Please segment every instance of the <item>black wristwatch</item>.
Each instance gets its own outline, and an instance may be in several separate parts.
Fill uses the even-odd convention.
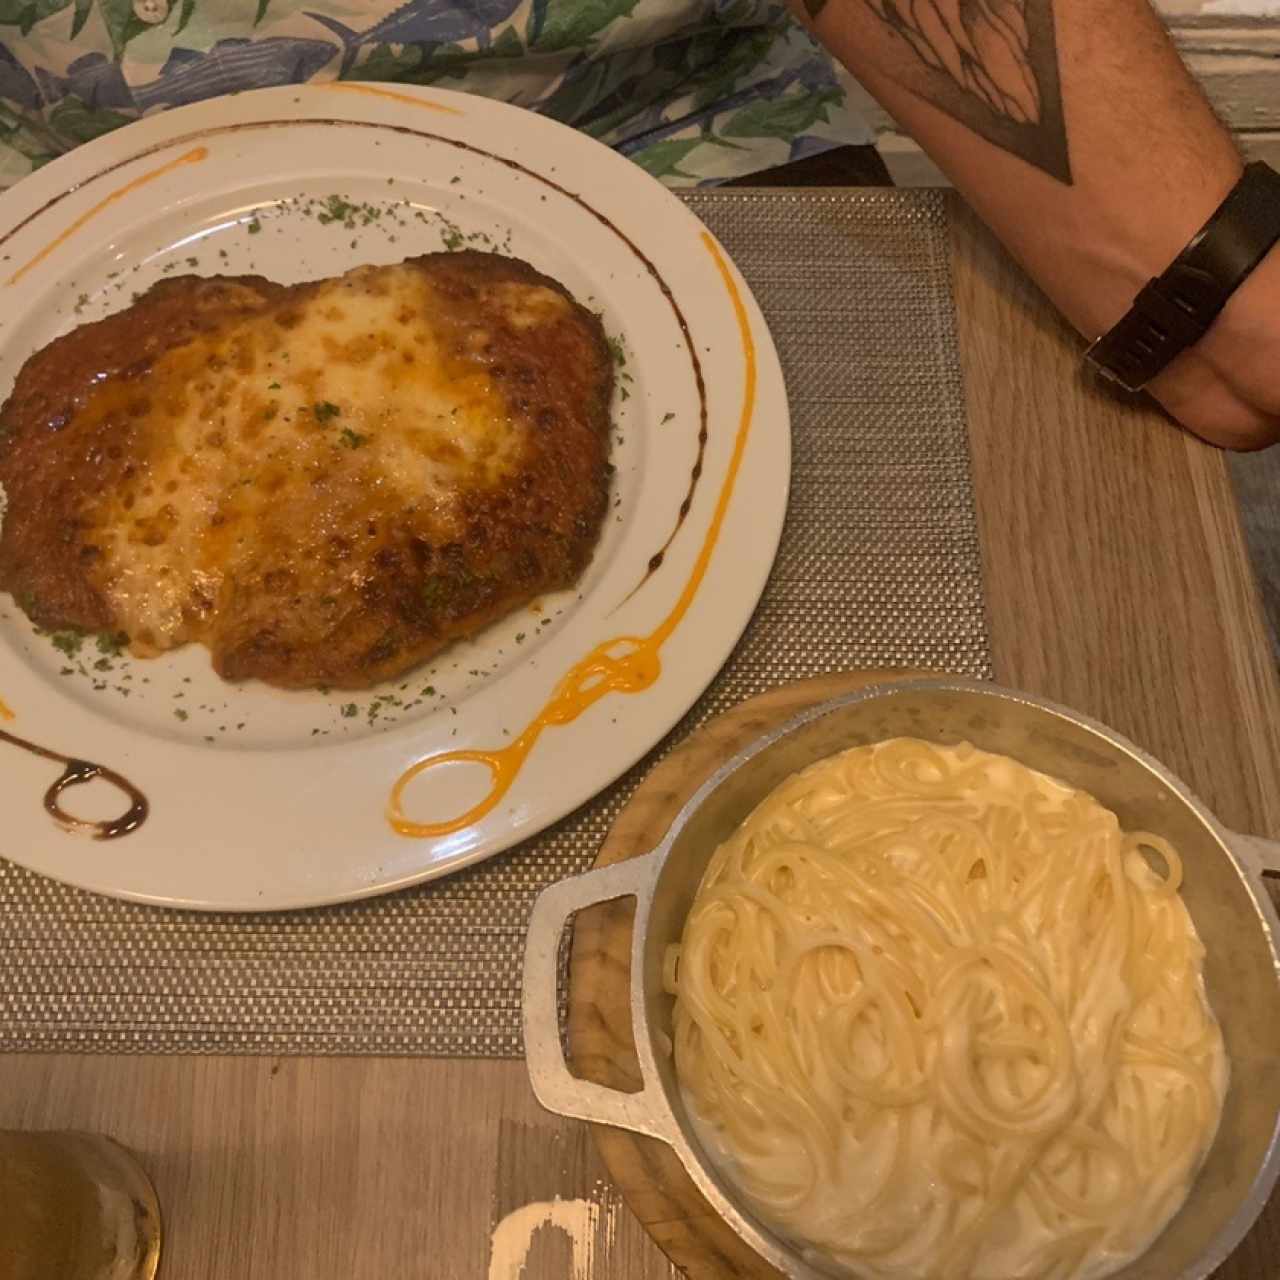
[[[1235,290],[1280,239],[1280,173],[1263,162],[1247,164],[1243,176],[1213,215],[1163,275],[1150,281],[1135,298],[1132,308],[1108,333],[1094,341],[1084,357],[1110,379],[1131,391],[1139,391],[1181,352],[1202,338]]]

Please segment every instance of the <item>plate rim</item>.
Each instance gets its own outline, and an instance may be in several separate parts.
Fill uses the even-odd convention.
[[[415,869],[375,876],[367,882],[318,892],[295,879],[293,892],[264,903],[243,897],[253,886],[245,885],[212,901],[87,884],[56,866],[41,865],[49,855],[2,856],[33,872],[94,894],[166,908],[211,912],[277,912],[323,906],[392,893],[457,872],[521,845],[596,798],[660,743],[699,700],[738,646],[759,605],[777,554],[789,501],[792,447],[788,398],[776,346],[750,286],[728,253],[693,210],[667,188],[626,159],[583,133],[534,112],[451,90],[360,81],[359,87],[395,97],[454,100],[469,110],[514,120],[583,151],[615,164],[646,188],[671,213],[677,210],[689,231],[707,236],[717,246],[736,285],[749,322],[761,384],[769,384],[777,400],[772,443],[786,464],[773,484],[773,518],[764,526],[768,555],[759,557],[754,569],[739,558],[736,578],[748,579],[746,588],[734,592],[738,602],[732,623],[718,631],[707,670],[694,677],[692,691],[660,700],[659,729],[626,736],[626,745],[602,771],[602,780],[566,787],[552,803],[539,805],[535,816],[507,823],[508,832],[495,843],[489,839],[437,861],[423,857]],[[135,150],[112,167],[112,171],[184,142],[183,125],[193,124],[223,100],[214,99],[150,116],[63,155],[32,176],[29,201],[37,200],[42,188],[51,184],[70,196],[103,175],[99,170],[77,183],[65,184],[62,175],[82,170],[100,142],[104,153],[116,148],[131,132],[158,135],[145,150]],[[333,90],[334,85],[277,87],[235,95],[242,103],[289,99],[300,111],[287,122],[305,124],[317,120],[312,89]],[[0,243],[62,198],[43,204],[6,230],[15,193],[21,192],[29,178],[0,197]],[[359,740],[308,745],[311,757],[331,760],[358,745]],[[241,750],[239,756],[266,760],[278,752],[295,753],[296,747]],[[353,866],[369,856],[356,853],[351,858]],[[565,192],[585,204],[574,192]]]

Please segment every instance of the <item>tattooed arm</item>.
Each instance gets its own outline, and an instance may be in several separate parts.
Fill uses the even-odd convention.
[[[1243,168],[1237,150],[1182,64],[1147,0],[792,0],[809,26],[932,156],[1078,330],[1091,340],[1123,316],[1141,286],[1164,270],[1230,190]],[[1174,361],[1149,389],[1186,426],[1218,444],[1253,448],[1280,438],[1280,380],[1265,372],[1280,367],[1280,253],[1278,248],[1236,294],[1204,340]]]

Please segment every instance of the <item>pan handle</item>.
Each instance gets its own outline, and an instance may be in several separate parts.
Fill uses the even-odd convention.
[[[1261,874],[1280,875],[1280,842],[1241,833],[1231,833],[1232,844],[1236,851],[1241,853],[1254,870]]]
[[[525,957],[523,995],[523,1024],[527,1065],[534,1092],[542,1106],[555,1113],[670,1140],[675,1126],[658,1082],[649,1078],[638,1093],[626,1093],[575,1077],[568,1068],[559,1032],[558,1007],[558,949],[566,923],[575,912],[589,906],[623,897],[637,898],[636,927],[640,929],[662,864],[658,853],[651,854],[564,880],[549,887],[538,897],[531,916]]]

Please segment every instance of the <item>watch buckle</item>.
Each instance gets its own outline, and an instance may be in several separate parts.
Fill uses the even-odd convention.
[[[1136,393],[1142,391],[1146,384],[1144,380],[1135,386],[1106,364],[1099,356],[1098,351],[1105,341],[1107,335],[1103,335],[1093,341],[1083,353],[1084,360],[1107,381],[1112,383],[1130,393]]]

